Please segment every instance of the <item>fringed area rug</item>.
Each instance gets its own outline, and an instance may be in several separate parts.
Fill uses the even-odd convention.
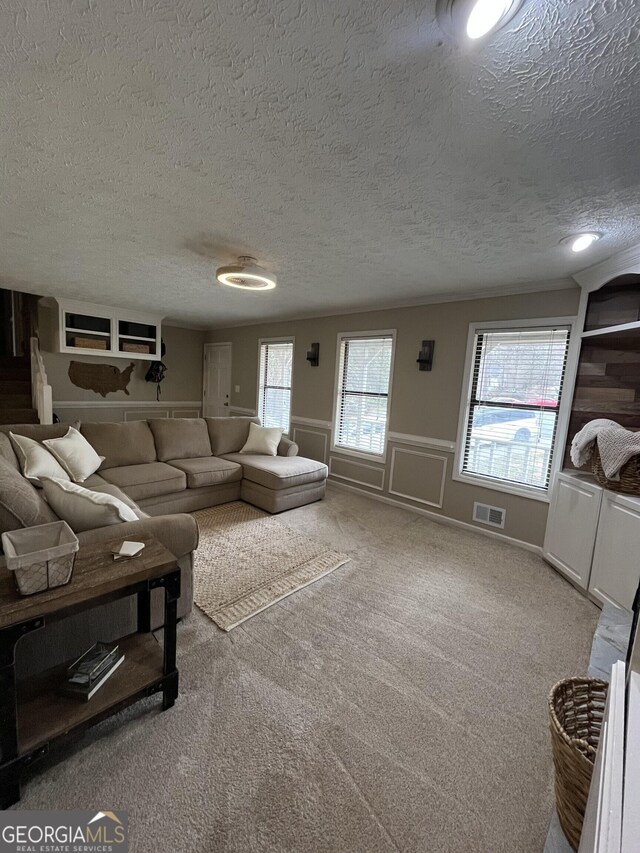
[[[193,513],[200,527],[200,539],[194,562],[194,600],[196,605],[223,630],[228,631],[287,596],[325,576],[349,561],[349,557],[329,549],[323,544],[298,534],[275,518],[243,502],[233,502]]]

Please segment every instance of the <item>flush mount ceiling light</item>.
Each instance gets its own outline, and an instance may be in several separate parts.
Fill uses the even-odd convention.
[[[437,0],[436,13],[439,24],[446,33],[457,40],[464,38],[475,41],[484,37],[504,26],[516,13],[524,0]]]
[[[217,280],[224,285],[241,289],[260,291],[275,289],[277,282],[276,276],[258,265],[254,258],[247,256],[240,256],[236,265],[224,266],[217,269],[216,274]]]
[[[582,252],[589,248],[592,244],[600,239],[601,235],[594,232],[585,232],[587,233],[576,234],[565,237],[560,241],[561,245],[569,245],[572,251],[576,253]]]

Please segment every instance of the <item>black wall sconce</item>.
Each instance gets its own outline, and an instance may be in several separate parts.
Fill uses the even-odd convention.
[[[307,352],[306,358],[309,362],[311,366],[319,366],[319,342],[311,343],[311,348]]]
[[[417,361],[420,371],[431,371],[433,362],[435,342],[434,340],[422,340],[422,348],[419,353]]]

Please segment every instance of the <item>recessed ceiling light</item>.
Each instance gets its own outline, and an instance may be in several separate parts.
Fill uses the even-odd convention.
[[[258,265],[254,258],[247,256],[240,256],[236,265],[223,266],[217,269],[216,274],[217,280],[224,285],[241,289],[257,291],[261,291],[274,289],[277,284],[277,277]]]
[[[439,24],[445,32],[457,40],[469,39],[475,41],[484,37],[504,26],[516,13],[524,0],[437,0],[436,13]]]
[[[477,0],[470,13],[467,19],[466,32],[467,36],[471,39],[476,39],[481,38],[497,28],[501,22],[508,14],[513,4],[513,0]]]
[[[586,233],[576,234],[563,238],[560,242],[564,245],[569,245],[572,251],[576,253],[579,253],[586,250],[595,242],[600,239],[601,235],[594,232],[588,232]]]

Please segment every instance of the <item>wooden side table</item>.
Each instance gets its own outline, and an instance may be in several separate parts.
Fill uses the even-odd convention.
[[[163,710],[170,709],[178,695],[178,671],[176,667],[176,624],[181,575],[175,557],[151,536],[138,537],[146,546],[140,555],[128,560],[114,561],[110,550],[119,548],[124,538],[119,536],[96,545],[81,547],[76,557],[72,579],[67,585],[27,597],[19,596],[9,571],[0,568],[0,808],[5,808],[20,799],[20,779],[23,769],[46,754],[54,741],[89,727],[142,698],[161,691],[163,695]],[[137,632],[119,640],[120,649],[125,655],[125,661],[88,702],[62,694],[61,690],[68,662],[20,683],[16,676],[15,649],[20,638],[51,623],[92,608],[131,595],[137,595]],[[151,634],[150,616],[151,590],[164,588],[164,649]]]

